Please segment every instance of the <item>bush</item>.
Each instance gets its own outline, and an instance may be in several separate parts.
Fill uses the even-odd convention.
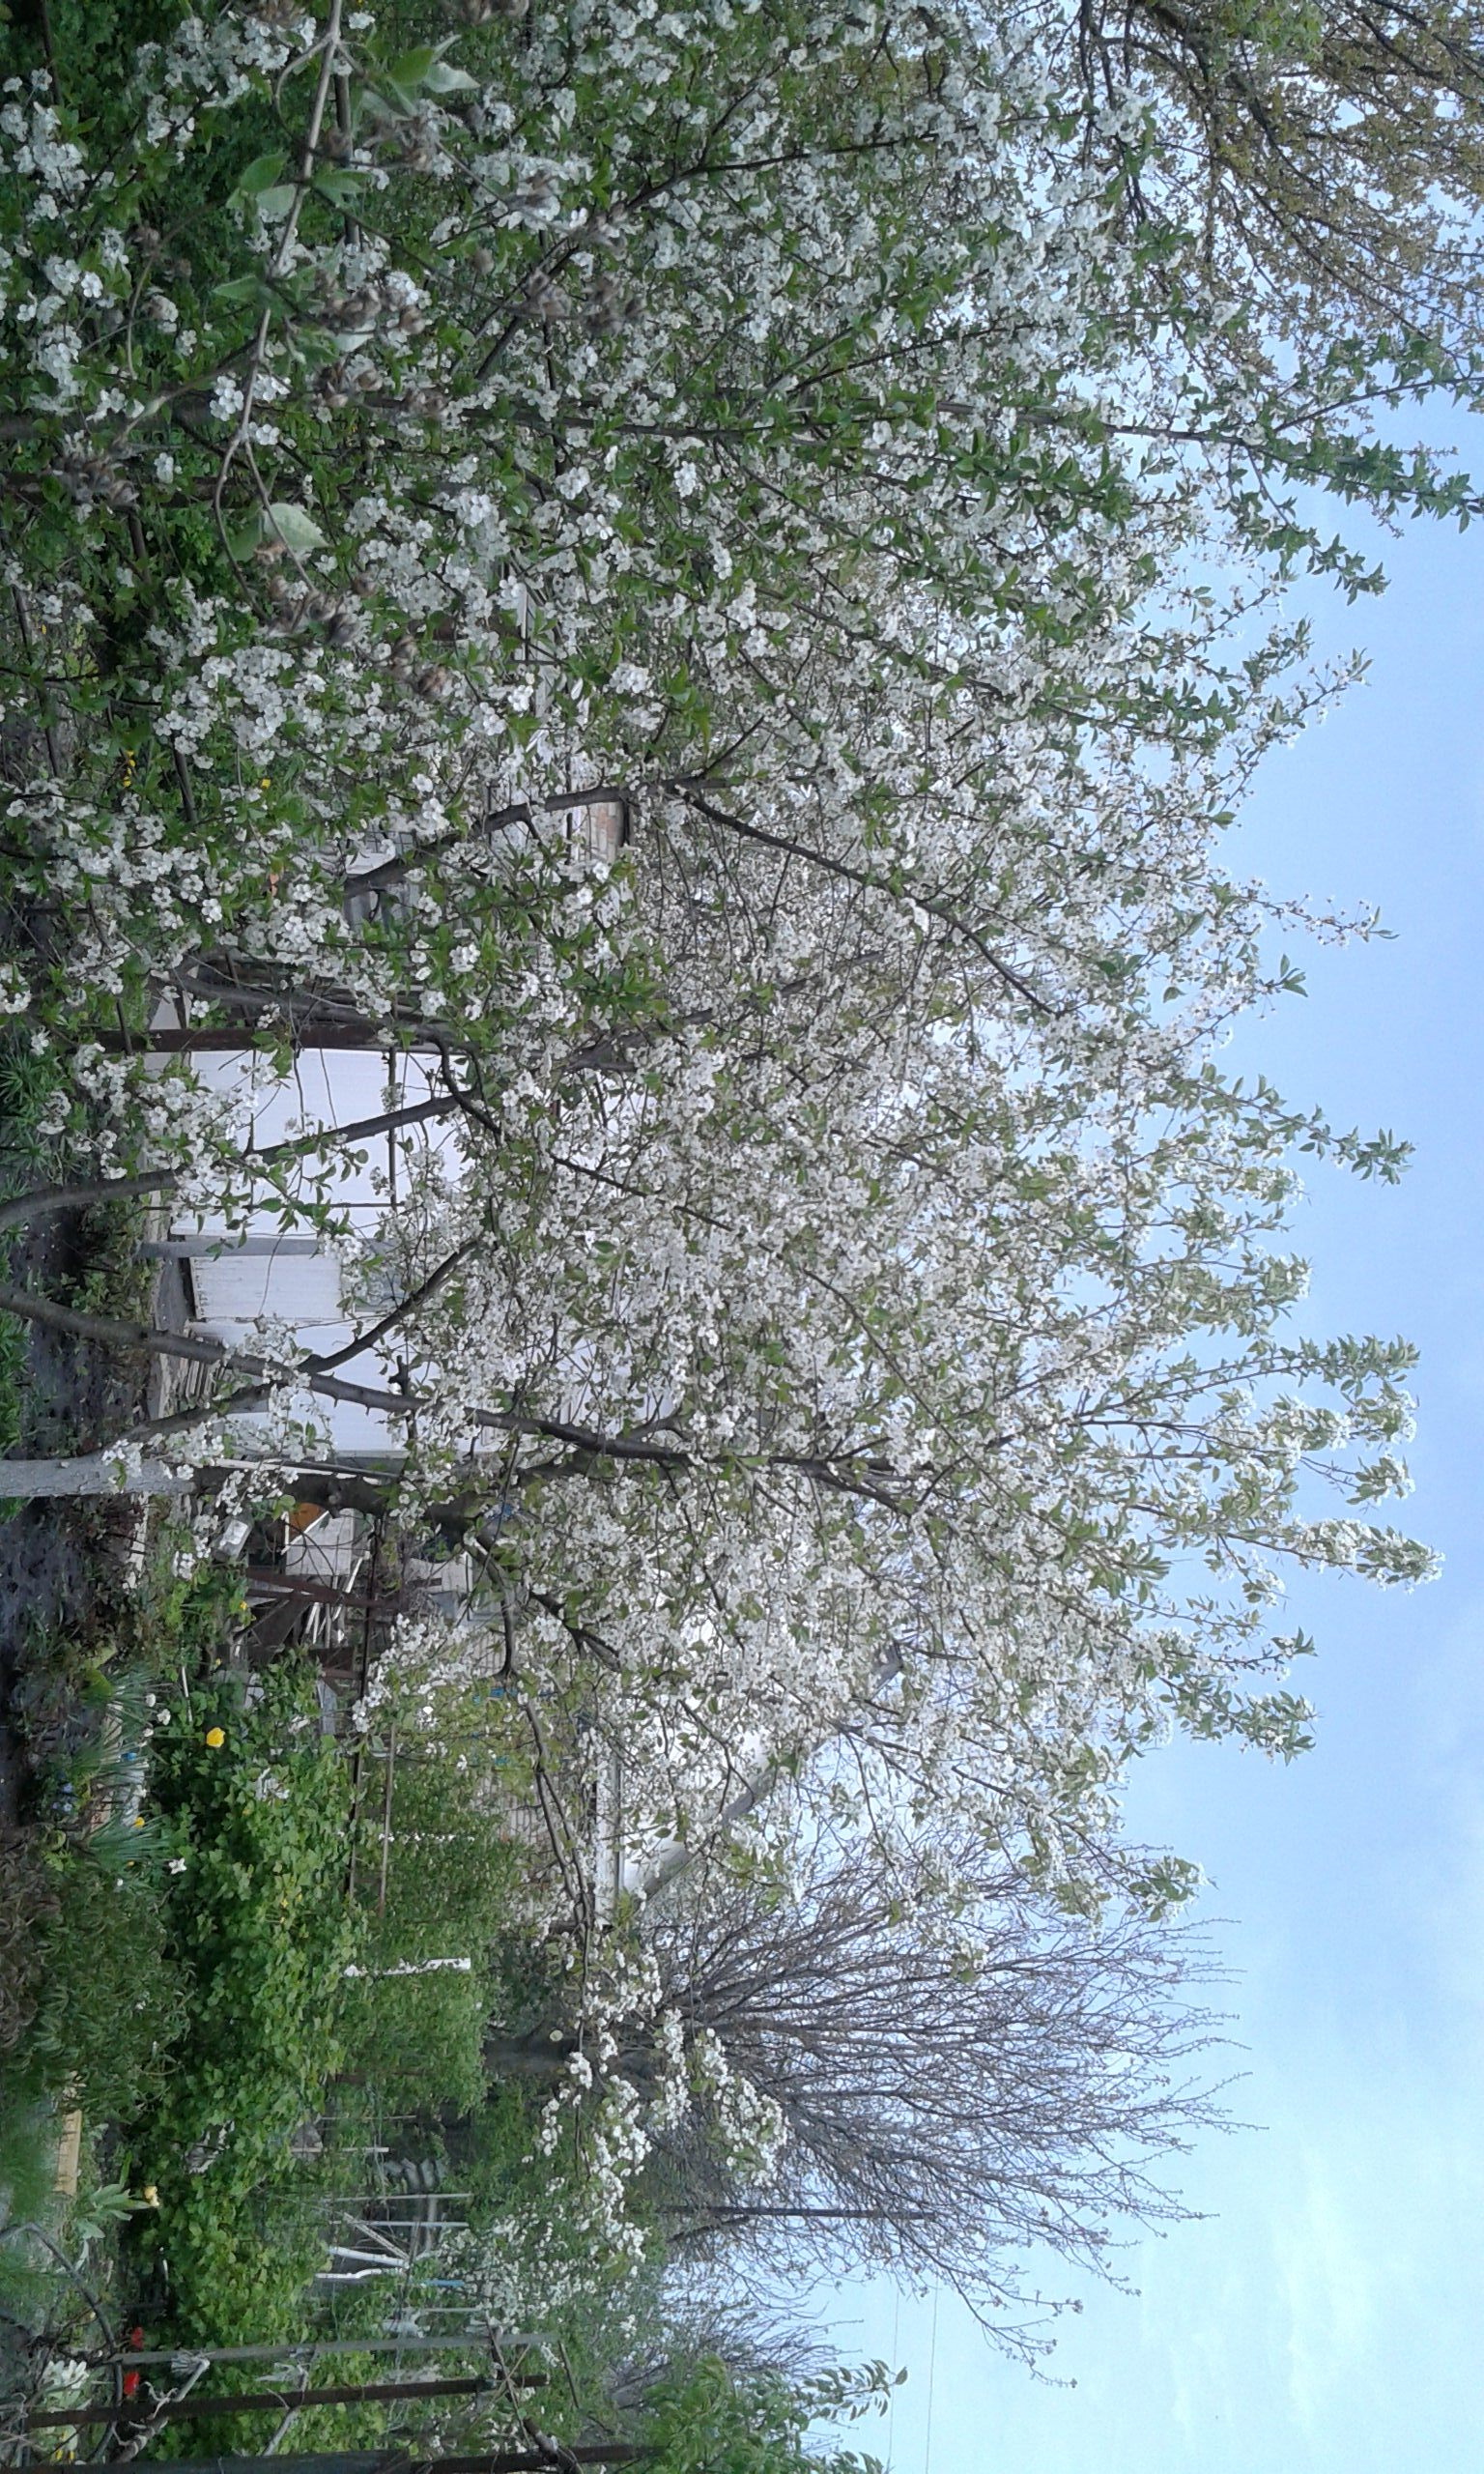
[[[456,1746],[424,1742],[394,1761],[385,1910],[375,1913],[374,1893],[380,1878],[382,1808],[374,1794],[368,1799],[360,1828],[357,1870],[365,1900],[367,1946],[376,1964],[385,1966],[444,1953],[486,1954],[507,1930],[520,1893],[523,1870],[521,1852],[502,1837],[498,1817],[480,1806],[481,1780],[478,1771]]]
[[[56,1911],[41,1934],[41,1994],[27,2044],[29,2077],[78,2104],[94,2120],[125,2120],[150,2104],[163,2100],[186,2016],[186,1987],[181,1971],[167,1949],[166,1903],[158,1883],[137,1868],[115,1875],[85,1850],[68,1850],[53,1874]]]
[[[246,2203],[293,2127],[319,2104],[341,2057],[337,2025],[357,1939],[343,1899],[349,1787],[338,1752],[320,1738],[312,1678],[292,1665],[270,1673],[260,1705],[248,1710],[236,1678],[195,1692],[157,1760],[156,1798],[185,1868],[169,1877],[169,1946],[189,1986],[188,2017],[164,2094],[129,2130],[134,2183],[158,2187],[160,2214],[134,2234],[137,2266],[166,2275],[168,2325],[199,2341],[248,2326],[264,2337],[285,2332],[316,2255],[307,2235],[302,2256],[271,2252],[257,2239]]]
[[[382,1799],[376,1764],[358,1827],[357,1866],[366,1974],[349,1988],[343,2022],[347,2069],[406,2108],[463,2114],[480,2106],[486,2089],[482,2049],[486,2022],[498,2004],[497,1971],[513,1940],[523,1877],[522,1852],[501,1836],[498,1818],[484,1801],[488,1784],[475,1752],[422,1738],[405,1744],[393,1762],[389,1815]],[[468,1960],[468,1970],[437,1965],[424,1973],[402,1972],[445,1960]],[[389,1820],[384,1898],[381,1898],[384,1821]]]
[[[487,1978],[477,1966],[468,1973],[442,1969],[420,1975],[379,1977],[372,1971],[349,1986],[341,2022],[345,2065],[352,2076],[365,2081],[408,2110],[470,2112],[481,2103],[485,2083],[482,2050],[489,1997]]]
[[[881,2474],[877,2460],[849,2451],[817,2447],[811,2428],[821,2415],[842,2415],[852,2420],[883,2402],[890,2381],[880,2364],[794,2382],[769,2370],[738,2373],[717,2356],[701,2356],[663,2381],[652,2398],[645,2434],[647,2462],[652,2474]]]

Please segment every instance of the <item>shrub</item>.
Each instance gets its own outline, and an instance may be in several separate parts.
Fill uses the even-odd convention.
[[[350,1986],[343,2020],[347,2069],[409,2109],[462,2114],[479,2106],[486,2090],[482,2048],[486,2022],[499,2004],[500,1962],[523,1938],[517,1930],[525,1862],[521,1851],[502,1836],[478,1747],[423,1737],[405,1746],[393,1763],[389,1811],[373,1788],[358,1825],[357,1864],[366,1974]],[[384,1827],[386,1822],[385,1893],[383,1897]],[[466,1959],[467,1970],[436,1963]]]
[[[408,2110],[469,2112],[479,2104],[486,2084],[481,2051],[489,1992],[482,1971],[439,1970],[418,1975],[381,1977],[371,1973],[349,1986],[341,2026],[347,2071],[387,2094]]]
[[[29,2074],[49,2090],[68,2093],[95,2120],[122,2120],[164,2097],[186,2014],[186,1983],[166,1945],[166,1903],[158,1884],[140,1868],[114,1874],[84,1850],[68,1850],[53,1871],[55,1912],[41,1935],[41,1993],[27,2043]]]
[[[160,2214],[135,2234],[137,2266],[167,2272],[169,2324],[199,2340],[249,2323],[264,2336],[284,2331],[314,2257],[273,2256],[257,2240],[245,2203],[295,2124],[318,2106],[340,2058],[337,2021],[356,1941],[344,1901],[348,1790],[343,1762],[318,1733],[317,1706],[309,1674],[291,1665],[270,1673],[258,1707],[248,1709],[236,1678],[194,1692],[157,1758],[156,1798],[185,1867],[168,1878],[170,1948],[189,1984],[189,2016],[162,2099],[129,2129],[134,2180],[159,2189]]]
[[[361,1823],[357,1873],[365,1898],[367,1947],[377,1965],[414,1961],[442,1952],[488,1952],[507,1930],[520,1896],[523,1869],[522,1854],[502,1836],[499,1817],[483,1806],[479,1772],[455,1745],[424,1743],[394,1762],[385,1902],[382,1913],[375,1912],[374,1891],[379,1879],[383,1814],[373,1796]]]
[[[645,2460],[652,2474],[881,2474],[877,2460],[849,2451],[820,2448],[812,2437],[812,2427],[820,2415],[842,2415],[851,2420],[883,2402],[889,2379],[878,2363],[795,2383],[769,2370],[738,2373],[717,2356],[701,2356],[665,2380],[653,2394],[647,2425]]]

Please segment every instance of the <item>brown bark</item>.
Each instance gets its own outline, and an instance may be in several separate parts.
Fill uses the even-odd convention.
[[[172,1194],[181,1183],[182,1171],[163,1168],[139,1175],[35,1189],[0,1203],[0,1231],[27,1224],[34,1220],[67,1209],[90,1209],[114,1202],[143,1199]],[[311,1157],[314,1153],[450,1115],[462,1105],[457,1095],[443,1094],[349,1125],[325,1128],[243,1154],[243,1165],[253,1169],[270,1167],[286,1159]]]

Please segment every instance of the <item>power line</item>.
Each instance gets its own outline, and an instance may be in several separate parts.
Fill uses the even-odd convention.
[[[929,2353],[929,2372],[926,2422],[923,2474],[930,2474],[930,2462],[939,2298],[939,2292],[934,2290]]]
[[[899,2369],[899,2333],[900,2295],[900,2287],[894,2285],[894,2302],[893,2324],[890,2349],[893,2383],[890,2393],[886,2459],[889,2470],[894,2468],[894,2447],[897,2394],[896,2376]]]

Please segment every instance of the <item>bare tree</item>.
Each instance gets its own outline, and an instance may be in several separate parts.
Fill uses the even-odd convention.
[[[1037,2252],[1112,2278],[1130,2229],[1187,2217],[1159,2172],[1197,2129],[1224,2119],[1207,2065],[1221,2021],[1196,1997],[1214,1977],[1204,1944],[1190,1931],[1124,1913],[1096,1923],[1063,1911],[1010,1862],[921,1843],[891,1858],[874,1838],[814,1844],[785,1893],[769,1868],[720,1862],[701,1867],[644,1912],[668,2008],[679,2015],[699,2081],[710,2037],[733,2072],[778,2107],[787,2136],[772,2178],[750,2182],[732,2160],[714,2107],[703,2094],[677,2128],[655,2107],[650,2196],[682,2260],[729,2265],[755,2292],[777,2291],[777,2277],[876,2269],[956,2287],[995,2340],[1029,2355],[1044,2342],[1023,2316],[1044,2299],[1033,2290]],[[494,2038],[489,2058],[501,2068],[555,2074],[573,2048],[545,2023],[526,2036]],[[647,2092],[657,2087],[662,2064],[648,2019],[620,2033],[612,2065]],[[948,1879],[972,1883],[972,1897],[946,1893]]]
[[[1189,1932],[1125,1915],[1098,1926],[1056,1910],[1010,1866],[979,1865],[974,1902],[944,1911],[928,1852],[914,1850],[895,1873],[865,1841],[818,1849],[805,1865],[795,1900],[782,1902],[764,1878],[716,1879],[656,1912],[652,1934],[668,1995],[693,2035],[709,2029],[735,2070],[779,2106],[787,2133],[779,2173],[766,2187],[746,2188],[694,2133],[669,2158],[678,2191],[666,2204],[682,2243],[708,2245],[725,2236],[766,2266],[879,2268],[954,2286],[989,2329],[1018,2347],[1029,2341],[1010,2316],[1030,2298],[1023,2279],[1037,2250],[1109,2276],[1128,2226],[1175,2220],[1188,2213],[1161,2183],[1157,2168],[1220,2114],[1197,2058],[1213,2045],[1217,2020],[1189,1997],[1212,1971]],[[956,1848],[955,1871],[961,1882],[974,1859]]]

